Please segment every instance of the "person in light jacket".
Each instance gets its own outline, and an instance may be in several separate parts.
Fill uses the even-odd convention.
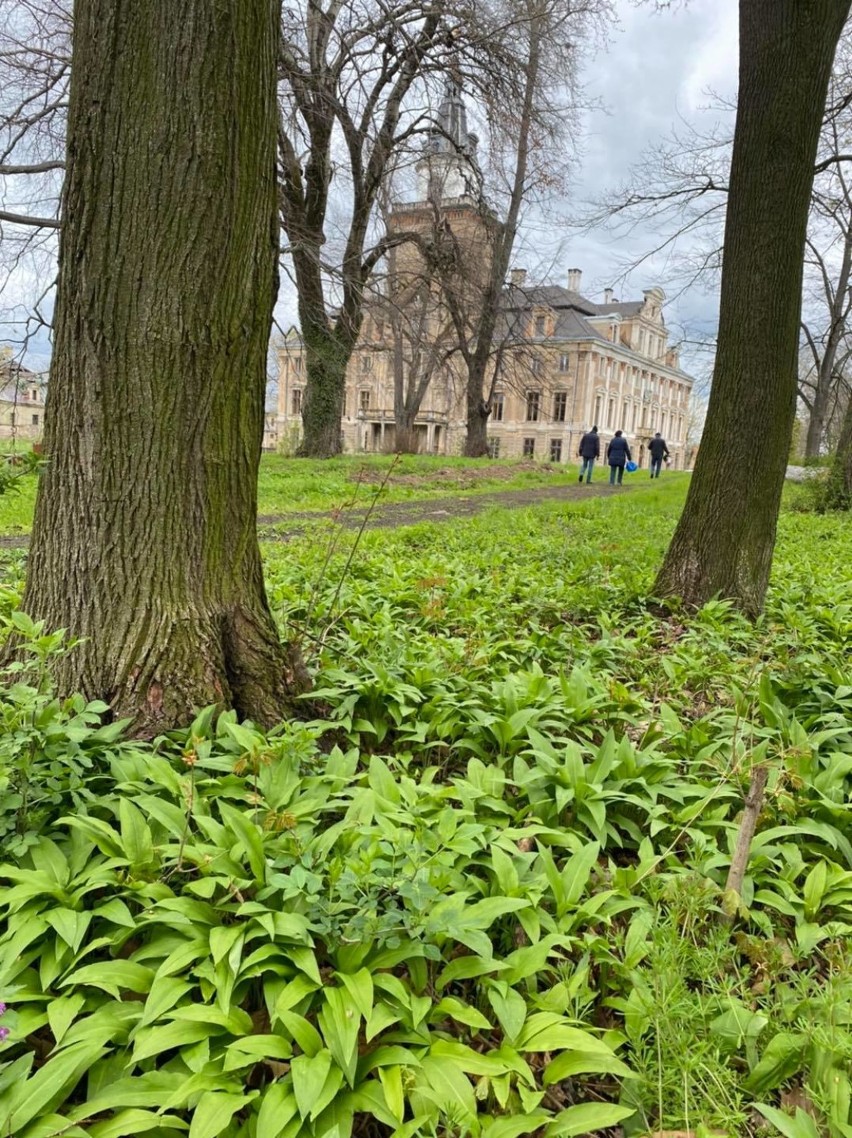
[[[632,455],[628,443],[621,430],[617,430],[614,437],[607,446],[605,455],[610,467],[610,484],[622,484],[624,469],[627,461],[632,461]]]
[[[655,479],[659,477],[663,459],[669,459],[669,452],[666,442],[658,431],[649,442],[648,447],[651,461],[650,468],[650,477]]]
[[[582,483],[585,475],[587,484],[591,482],[593,469],[595,461],[600,455],[600,440],[597,426],[593,426],[590,432],[583,434],[577,455],[583,460],[578,482]]]

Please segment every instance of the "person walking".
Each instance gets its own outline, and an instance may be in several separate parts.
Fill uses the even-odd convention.
[[[624,469],[627,461],[632,461],[632,455],[628,443],[621,430],[617,430],[614,437],[606,447],[606,455],[610,468],[610,484],[622,484]]]
[[[590,432],[585,433],[581,439],[578,454],[582,461],[579,482],[583,483],[584,475],[587,484],[591,482],[595,460],[600,457],[600,440],[597,426],[593,426]]]
[[[651,461],[650,468],[650,477],[655,479],[659,477],[663,459],[668,459],[670,454],[665,441],[658,431],[649,442],[648,447]]]

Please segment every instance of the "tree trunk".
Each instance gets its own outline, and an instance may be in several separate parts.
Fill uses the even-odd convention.
[[[484,380],[476,378],[475,373],[470,373],[468,379],[467,422],[467,429],[464,452],[466,457],[475,458],[486,457],[488,453],[488,427],[489,413],[483,401],[482,394]]]
[[[805,238],[818,137],[835,48],[849,9],[849,0],[741,0],[739,93],[726,223],[717,355],[706,423],[687,501],[655,585],[657,596],[677,595],[693,606],[720,594],[753,616],[762,610],[770,572],[778,513],[796,405],[796,371]]]
[[[487,430],[490,413],[490,397],[486,398],[485,387],[489,361],[492,355],[502,293],[518,228],[521,206],[526,194],[531,138],[535,124],[536,99],[539,94],[539,81],[542,41],[547,31],[546,9],[534,3],[529,9],[527,33],[529,37],[522,103],[517,125],[517,137],[512,185],[506,217],[502,223],[494,226],[492,233],[494,245],[481,311],[477,314],[476,347],[468,363],[467,396],[467,431],[465,455],[469,457],[485,457],[488,452]]]
[[[823,444],[831,394],[835,377],[835,364],[840,344],[845,333],[848,313],[848,301],[847,297],[852,266],[852,228],[847,227],[844,239],[843,252],[837,278],[832,295],[828,286],[830,325],[824,351],[817,370],[817,381],[811,406],[805,445],[805,458],[819,458]]]
[[[830,509],[852,510],[852,396],[850,396],[846,408],[837,449],[829,475],[827,494],[827,504]]]
[[[817,379],[817,384],[810,410],[805,440],[804,458],[815,458],[820,455],[825,431],[825,420],[828,409],[829,391],[826,385],[822,367],[820,367]]]
[[[302,410],[303,434],[298,453],[300,457],[329,458],[339,455],[342,450],[342,437],[341,426],[344,408],[346,372],[351,350],[340,344],[331,329],[321,329],[303,319],[302,324],[306,355],[306,383]]]
[[[275,187],[277,0],[183,0],[179,5],[155,0],[76,0],[58,293],[45,446],[49,461],[39,489],[24,607],[30,614],[83,639],[56,667],[59,689],[109,701],[116,716],[131,716],[137,733],[148,736],[187,722],[197,707],[218,702],[267,725],[283,717],[304,674],[296,652],[283,649],[267,604],[256,533],[256,483],[263,429],[266,354],[277,281],[278,230]]]

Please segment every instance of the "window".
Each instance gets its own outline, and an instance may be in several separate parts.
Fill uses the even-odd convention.
[[[503,421],[504,413],[504,395],[502,391],[498,391],[493,394],[492,401],[492,409],[491,416],[494,422],[499,422]]]
[[[562,353],[559,358],[559,368],[560,372],[567,372],[569,368],[569,357],[567,353]]]
[[[301,374],[302,368],[302,360],[301,356],[294,358],[293,365],[293,369],[296,375]]]
[[[538,316],[535,320],[535,335],[538,337],[543,337],[546,335],[545,326],[545,316]]]
[[[500,450],[500,437],[489,436],[487,440],[487,453],[489,458],[495,459],[499,458]]]
[[[365,412],[369,410],[370,406],[370,391],[366,389],[359,390],[359,409]]]
[[[534,457],[535,447],[535,438],[523,438],[523,457],[530,458]]]
[[[33,401],[37,401],[38,399],[38,390],[34,388],[33,387],[31,397]]]
[[[34,426],[38,426],[39,424],[39,416],[38,414],[34,414],[33,416],[32,414],[32,425]]]
[[[554,396],[554,403],[553,418],[555,421],[564,422],[567,414],[567,392],[563,391],[557,391]]]
[[[368,373],[372,370],[373,364],[373,360],[372,356],[368,354],[361,355],[360,366],[361,373]]]
[[[538,358],[533,358],[531,362],[531,370],[534,375],[540,375],[542,370],[542,361]]]
[[[628,403],[624,401],[622,411],[621,430],[627,430],[628,417],[629,409]]]
[[[556,463],[561,462],[562,456],[562,438],[554,438],[550,440],[550,461]]]
[[[528,391],[526,397],[526,417],[527,421],[538,421],[540,410],[540,399],[541,393],[538,391]]]
[[[608,402],[607,423],[609,427],[613,427],[615,422],[615,400],[611,397]]]
[[[637,425],[638,405],[634,403],[633,407],[632,418],[632,425],[631,430],[635,433]]]
[[[293,388],[291,394],[291,414],[295,416],[301,414],[302,408],[302,404],[303,390],[300,388]]]
[[[595,425],[599,424],[601,421],[602,397],[598,395],[595,401],[594,421]]]

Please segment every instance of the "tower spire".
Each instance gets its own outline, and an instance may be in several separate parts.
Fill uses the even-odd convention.
[[[459,69],[453,66],[446,78],[442,98],[426,139],[423,156],[417,164],[418,184],[418,197],[422,200],[431,199],[444,200],[462,198],[478,200],[481,192],[481,176],[476,157],[478,137],[468,129],[466,108],[462,93]]]

